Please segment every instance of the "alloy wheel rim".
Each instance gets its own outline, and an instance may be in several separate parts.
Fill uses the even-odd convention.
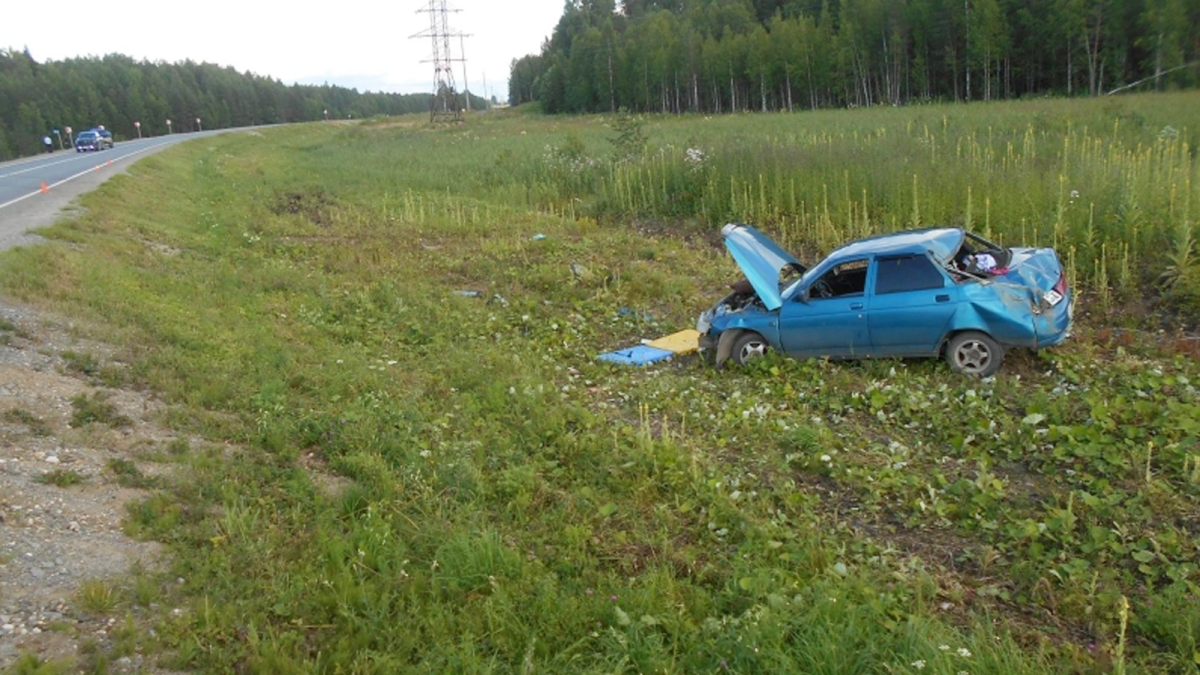
[[[971,340],[960,345],[955,355],[957,363],[962,370],[969,372],[976,373],[984,371],[990,362],[991,358],[991,353],[987,346],[978,340]]]
[[[740,356],[743,363],[748,362],[749,360],[761,357],[765,355],[765,344],[761,342],[751,342],[742,347]]]

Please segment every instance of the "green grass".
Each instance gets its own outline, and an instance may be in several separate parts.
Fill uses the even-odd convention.
[[[37,436],[47,436],[52,432],[46,422],[29,411],[21,408],[14,407],[4,412],[3,419],[9,423],[25,425],[31,433]]]
[[[64,675],[71,670],[70,665],[62,662],[54,661],[45,661],[33,654],[24,654],[14,663],[4,671],[5,675]]]
[[[66,365],[68,372],[78,373],[90,376],[98,374],[100,370],[101,365],[99,361],[94,355],[84,352],[82,353],[71,350],[66,350],[61,355]]]
[[[83,483],[87,480],[87,476],[76,471],[68,469],[56,469],[38,476],[35,480],[40,483],[54,485],[58,487],[67,487]]]
[[[90,579],[81,583],[76,594],[76,602],[82,610],[90,613],[103,614],[110,612],[117,607],[121,600],[119,589],[110,582],[96,579]]]
[[[1008,241],[1059,246],[1072,263],[1084,315],[1154,289],[1165,260],[1153,247],[1195,211],[1195,161],[1182,138],[1195,126],[1196,94],[791,115],[646,119],[647,158],[614,165],[611,119],[499,115],[436,131],[408,118],[353,126],[312,125],[205,139],[145,159],[86,199],[87,213],[43,232],[59,243],[4,254],[1,290],[93,321],[132,358],[126,380],[162,395],[177,432],[205,439],[201,449],[180,446],[181,476],[130,509],[127,532],[165,542],[176,555],[160,605],[184,610],[161,618],[170,667],[197,672],[542,672],[1093,673],[1124,663],[1130,672],[1181,673],[1196,642],[1187,603],[1196,592],[1200,462],[1196,363],[1155,332],[1114,333],[1087,321],[1063,347],[1036,355],[1014,352],[995,380],[965,380],[933,361],[837,363],[769,358],[747,369],[714,370],[692,357],[642,371],[599,364],[594,354],[689,326],[738,274],[714,236],[727,217],[756,222],[810,258],[847,237],[909,224],[967,221]],[[1144,214],[1137,228],[1110,223],[1112,191]],[[115,413],[96,396],[72,404],[92,422]],[[1103,219],[1061,200],[1080,184]],[[350,480],[332,491],[310,473],[312,465]],[[111,465],[120,480],[140,481],[136,466]],[[694,170],[685,149],[700,147],[706,159]],[[1122,251],[1101,265],[1095,252]]]
[[[70,423],[71,427],[83,427],[93,423],[103,424],[116,428],[123,428],[133,425],[132,419],[118,412],[116,406],[109,401],[110,395],[104,392],[96,392],[92,394],[80,394],[70,399],[73,411]]]
[[[105,365],[95,356],[89,353],[67,350],[61,354],[65,366],[64,370],[68,373],[82,375],[97,384],[112,388],[120,387],[123,383],[123,374],[119,368],[109,365]]]
[[[160,481],[155,477],[145,475],[134,462],[119,458],[108,460],[107,468],[116,476],[119,486],[144,489],[159,487]]]

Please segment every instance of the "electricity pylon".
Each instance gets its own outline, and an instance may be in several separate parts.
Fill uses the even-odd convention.
[[[431,123],[460,122],[464,108],[455,86],[452,67],[455,62],[465,62],[464,58],[454,58],[451,48],[451,37],[466,37],[466,35],[451,28],[448,21],[448,13],[462,11],[448,8],[446,0],[429,0],[427,8],[418,10],[417,13],[428,13],[430,17],[430,29],[413,35],[409,38],[430,38],[433,46],[432,58],[421,62],[434,64],[433,99],[431,109]]]

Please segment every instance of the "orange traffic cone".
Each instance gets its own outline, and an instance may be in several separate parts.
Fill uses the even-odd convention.
[[[107,161],[107,165],[110,166],[112,166],[113,163],[111,159]]]
[[[40,188],[40,192],[44,193],[48,193],[49,191],[47,184],[43,181],[41,184]]]

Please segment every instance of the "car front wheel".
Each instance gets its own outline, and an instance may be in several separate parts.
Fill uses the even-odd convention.
[[[963,332],[954,336],[947,345],[945,357],[951,368],[956,372],[978,377],[988,377],[997,372],[1003,362],[1003,348],[989,336],[980,332]]]
[[[764,356],[769,349],[769,345],[763,337],[757,333],[747,331],[738,337],[731,350],[731,356],[738,365],[745,365],[752,361]]]

